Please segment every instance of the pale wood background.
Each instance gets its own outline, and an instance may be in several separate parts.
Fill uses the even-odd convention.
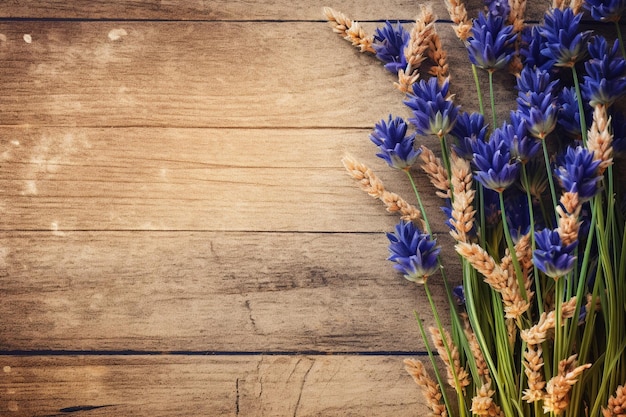
[[[263,416],[415,416],[427,413],[417,388],[403,369],[402,358],[425,354],[412,313],[418,308],[427,323],[432,322],[422,290],[393,272],[387,260],[387,233],[398,220],[357,189],[341,167],[340,158],[348,151],[373,166],[391,189],[409,197],[409,189],[403,178],[379,161],[368,138],[373,124],[390,113],[407,116],[400,94],[392,88],[393,77],[372,57],[360,54],[333,33],[322,19],[322,6],[332,6],[363,22],[370,32],[383,19],[413,19],[419,4],[408,0],[362,1],[113,1],[9,0],[0,4],[0,340],[0,416],[203,416],[226,415]],[[453,90],[467,110],[474,107],[464,48],[454,37],[442,3],[435,3],[439,30],[450,55]],[[450,277],[458,281],[458,267],[432,190],[422,177],[419,181],[444,252]],[[510,79],[505,79],[497,101],[508,104],[514,98]],[[542,0],[529,3],[529,17],[537,20],[547,4]],[[444,315],[446,307],[439,282],[432,283]],[[468,7],[474,16],[480,3]]]

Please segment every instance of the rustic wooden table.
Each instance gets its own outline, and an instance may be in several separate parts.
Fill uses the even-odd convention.
[[[374,123],[390,114],[409,115],[389,73],[371,56],[362,55],[332,32],[323,19],[321,6],[331,6],[362,22],[370,32],[381,19],[413,19],[419,3],[407,0],[351,1],[166,1],[8,0],[0,8],[0,416],[212,416],[221,415],[274,416],[410,416],[427,414],[417,387],[403,369],[402,358],[425,354],[412,311],[419,309],[430,323],[423,291],[391,270],[384,231],[391,231],[398,219],[360,191],[345,173],[339,159],[348,151],[372,166],[392,190],[409,196],[409,184],[375,157],[368,135]],[[445,20],[437,25],[450,57],[453,89],[461,101],[471,102],[466,53]],[[458,271],[435,196],[426,198],[454,278]],[[548,3],[536,0],[528,8],[535,21]],[[433,5],[439,18],[448,18],[442,2]],[[433,282],[438,301],[446,310],[440,284]],[[503,88],[499,100],[511,100],[515,92]],[[422,177],[419,184],[428,196],[433,190]],[[480,5],[469,7],[473,16]]]

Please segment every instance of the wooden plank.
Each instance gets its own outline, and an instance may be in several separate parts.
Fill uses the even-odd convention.
[[[0,267],[0,294],[4,295],[0,308],[0,350],[77,350],[198,351],[243,352],[315,351],[336,352],[419,351],[424,349],[412,312],[417,308],[429,326],[433,323],[422,287],[403,279],[385,259],[387,240],[383,234],[251,233],[135,232],[10,233],[2,235]],[[447,307],[439,276],[431,280],[440,313],[446,315]],[[460,269],[452,261],[447,263],[449,280],[459,276]],[[445,256],[453,256],[449,246]]]
[[[91,416],[140,416],[153,417],[180,415],[190,416],[311,416],[315,415],[334,416],[360,415],[377,416],[403,416],[426,415],[427,409],[417,387],[403,368],[402,357],[389,356],[172,356],[11,357],[1,356],[0,387],[2,394],[0,413],[5,416],[47,417],[69,415],[72,411]]]
[[[137,126],[176,127],[355,127],[368,128],[389,113],[408,115],[402,95],[392,87],[395,77],[386,71],[374,57],[361,54],[321,22],[110,22],[19,21],[0,23],[0,32],[7,40],[0,42],[0,72],[2,83],[0,124],[9,125],[120,127]],[[467,53],[448,24],[438,25],[449,54],[453,83],[452,90],[470,110],[475,101],[469,86],[473,85]],[[508,75],[499,102],[514,104],[513,78]],[[501,105],[503,115],[507,115],[509,106]],[[24,34],[30,35],[30,43],[24,42]]]
[[[413,19],[418,11],[419,3],[407,0],[391,0],[372,2],[364,2],[356,0],[330,0],[310,2],[302,2],[295,8],[292,2],[268,0],[258,1],[209,0],[190,2],[183,2],[171,0],[116,0],[104,2],[96,2],[88,0],[74,0],[70,3],[60,0],[21,0],[0,4],[0,17],[9,18],[56,18],[91,19],[214,20],[316,20],[322,18],[321,9],[325,6],[336,8],[357,20],[382,20]],[[528,19],[537,19],[541,12],[552,3],[547,0],[528,1]],[[484,5],[481,0],[466,1],[470,16],[474,16]],[[432,7],[441,19],[447,19],[448,15],[443,2],[431,2]]]
[[[352,153],[372,166],[390,189],[413,201],[409,184],[401,173],[388,167],[375,154],[375,147],[368,139],[369,129],[130,129],[69,128],[0,128],[0,199],[4,213],[0,218],[0,229],[5,230],[180,230],[332,231],[389,231],[398,220],[397,216],[386,213],[382,204],[363,193],[344,170],[340,160],[345,153]],[[441,200],[435,198],[426,200],[435,230],[446,233],[439,210]],[[415,172],[424,196],[432,195],[433,190],[422,172]],[[439,145],[429,140],[432,149]]]

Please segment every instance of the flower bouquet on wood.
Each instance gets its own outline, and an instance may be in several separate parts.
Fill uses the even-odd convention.
[[[334,31],[364,52],[374,54],[398,80],[394,83],[414,117],[407,119],[390,116],[376,124],[370,137],[383,161],[405,174],[414,191],[416,204],[386,189],[371,169],[348,155],[342,160],[348,172],[369,195],[382,201],[389,211],[400,214],[400,223],[389,234],[389,259],[405,278],[422,285],[437,325],[425,330],[417,312],[417,321],[435,371],[431,377],[420,361],[407,359],[404,365],[422,390],[433,415],[537,416],[544,415],[626,417],[626,199],[614,161],[626,148],[626,127],[623,96],[626,92],[626,58],[619,22],[626,7],[626,0],[556,1],[537,25],[524,22],[525,0],[489,1],[476,18],[470,19],[461,0],[445,0],[457,36],[466,47],[475,84],[479,112],[463,112],[451,93],[448,62],[431,9],[423,5],[413,25],[386,22],[370,37],[361,25],[329,7],[323,10]],[[414,180],[413,167],[419,163],[441,199],[463,274],[461,285],[454,286],[445,273],[438,246]],[[494,75],[498,71],[510,73],[510,83],[516,86],[517,99],[506,120],[498,120],[494,95]],[[444,328],[428,285],[438,273],[443,281],[451,311],[451,329]],[[581,27],[583,14],[603,23],[597,25],[615,32],[615,42]],[[424,145],[416,146],[417,136],[434,136],[441,146],[436,152]],[[484,76],[490,85],[485,106],[481,87]],[[437,355],[444,366],[439,370]]]

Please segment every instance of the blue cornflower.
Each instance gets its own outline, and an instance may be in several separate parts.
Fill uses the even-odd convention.
[[[607,106],[611,105],[618,98],[626,93],[626,62],[619,51],[619,41],[615,41],[612,48],[609,47],[604,37],[598,36],[593,39],[588,48],[590,57],[585,63],[585,67],[587,74],[583,77],[582,92],[583,97],[593,106],[600,104]]]
[[[589,10],[593,19],[600,21],[607,21],[618,22],[626,10],[626,0],[586,0],[583,6]]]
[[[387,21],[384,26],[377,28],[374,34],[374,40],[373,47],[376,52],[376,57],[383,62],[386,69],[395,74],[401,69],[405,69],[407,65],[406,57],[404,51],[409,41],[410,37],[409,31],[408,33],[398,21],[395,26]]]
[[[582,138],[580,122],[580,115],[578,105],[576,92],[574,87],[564,87],[558,96],[559,109],[558,113],[557,124],[570,136],[575,140],[579,140]]]
[[[525,67],[534,69],[549,70],[553,67],[554,59],[546,56],[541,53],[541,50],[545,48],[545,38],[540,33],[538,27],[533,26],[531,27],[526,27],[521,33],[520,51],[519,52]]]
[[[496,70],[504,68],[512,58],[514,50],[514,42],[515,36],[512,25],[506,25],[503,17],[494,15],[490,13],[486,14],[481,12],[474,21],[471,31],[472,35],[468,38],[466,46],[469,56],[470,61],[479,68],[492,72]]]
[[[586,54],[586,46],[590,31],[580,31],[579,24],[582,17],[582,13],[575,14],[570,7],[563,10],[556,8],[550,10],[546,15],[543,23],[539,28],[540,33],[547,40],[541,52],[545,56],[554,59],[554,65],[558,67],[571,67],[577,62],[583,59]]]
[[[505,199],[505,206],[506,218],[513,243],[516,245],[520,238],[526,235],[530,230],[530,212],[526,195],[518,192],[512,196],[507,196]]]
[[[594,160],[594,154],[586,148],[579,146],[575,147],[568,147],[565,154],[561,159],[559,167],[555,169],[555,173],[563,190],[567,192],[578,193],[579,201],[584,202],[589,200],[600,190],[599,183],[602,177],[598,172],[599,160]]]
[[[573,269],[576,257],[572,255],[574,248],[576,247],[577,241],[569,245],[564,245],[557,230],[545,229],[535,232],[536,249],[533,254],[533,262],[536,267],[547,275],[556,279],[565,275]]]
[[[390,256],[388,260],[395,262],[394,268],[403,273],[407,280],[420,283],[424,283],[427,278],[435,273],[439,266],[438,258],[441,248],[436,245],[436,240],[431,239],[430,235],[423,233],[411,222],[401,221],[395,228],[395,232],[386,234],[391,244],[389,246]]]
[[[495,16],[500,16],[506,19],[509,15],[510,11],[510,6],[508,0],[485,0],[484,2],[486,6],[489,13]]]
[[[472,143],[477,140],[485,140],[488,127],[484,120],[484,116],[482,114],[474,112],[472,113],[462,112],[458,114],[454,128],[449,132],[455,138],[457,143],[452,147],[458,156],[467,160],[471,160],[473,157]]]
[[[528,132],[533,136],[539,139],[543,139],[554,130],[557,122],[557,115],[558,111],[557,98],[553,91],[558,81],[552,81],[549,73],[545,70],[535,69],[524,67],[517,79],[518,99],[517,97],[518,108],[522,116],[526,121]]]
[[[527,124],[526,120],[521,112],[517,112],[511,111],[511,123],[503,126],[504,133],[510,142],[509,146],[510,146],[511,157],[519,161],[520,163],[525,164],[535,156],[541,147],[541,143],[533,137],[529,136]]]
[[[449,83],[449,79],[445,79],[440,86],[436,77],[432,77],[427,82],[423,79],[413,85],[413,94],[409,94],[407,100],[403,103],[413,110],[414,117],[408,120],[415,125],[417,132],[423,135],[433,134],[441,138],[449,132],[453,127],[459,111],[459,106],[455,106],[452,100],[448,95]]]
[[[457,305],[461,306],[465,305],[466,301],[465,293],[463,285],[458,285],[452,289],[452,294],[454,298]]]
[[[376,155],[386,161],[389,166],[399,169],[407,169],[414,164],[421,153],[421,149],[414,149],[415,134],[407,135],[407,131],[408,125],[401,117],[397,117],[393,120],[391,114],[386,123],[384,119],[375,125],[374,131],[370,136],[371,141],[378,147],[381,152]]]
[[[477,140],[474,144],[474,156],[473,163],[476,170],[475,177],[484,187],[501,193],[516,181],[520,168],[520,162],[511,158],[510,147],[510,142],[507,130],[499,128],[494,130],[488,142]]]

